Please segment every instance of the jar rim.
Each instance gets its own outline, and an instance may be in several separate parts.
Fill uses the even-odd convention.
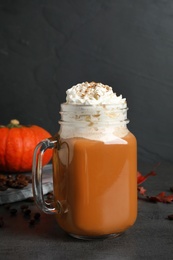
[[[86,109],[90,108],[95,109],[93,108],[98,109],[96,108],[100,109],[99,108],[103,109],[106,108],[104,109],[109,108],[107,109],[111,108],[115,108],[115,110],[123,111],[124,110],[128,110],[130,109],[126,106],[122,107],[124,106],[119,106],[119,104],[114,104],[116,103],[110,104],[100,104],[94,105],[86,104],[88,105],[84,104],[76,104],[64,102],[64,103],[61,104],[61,108],[69,107],[74,108],[81,108],[85,110]]]

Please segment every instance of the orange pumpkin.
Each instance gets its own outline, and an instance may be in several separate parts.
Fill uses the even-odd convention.
[[[18,120],[13,119],[15,120],[11,120],[10,124],[6,126],[0,126],[0,171],[7,172],[27,172],[32,170],[32,163],[33,153],[36,146],[41,140],[48,138],[52,135],[44,129],[40,127],[35,125],[27,126],[20,125]],[[48,149],[44,155],[43,161],[43,165],[47,164],[50,160],[52,156],[52,150]]]

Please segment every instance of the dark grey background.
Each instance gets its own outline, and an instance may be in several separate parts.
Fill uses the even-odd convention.
[[[45,128],[53,134],[58,131],[59,109],[60,104],[65,100],[65,90],[78,82],[87,81],[97,81],[111,85],[117,94],[123,94],[127,99],[130,110],[128,116],[130,120],[129,128],[136,136],[138,140],[138,152],[140,160],[149,160],[155,162],[166,160],[173,161],[173,117],[172,113],[173,109],[173,0],[167,0],[62,0],[0,0],[0,114],[0,124],[6,124],[13,118],[19,119],[22,124],[36,124]]]

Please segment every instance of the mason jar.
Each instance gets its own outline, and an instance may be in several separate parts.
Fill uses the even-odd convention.
[[[59,123],[59,131],[54,137],[44,140],[36,146],[33,163],[33,186],[34,196],[37,204],[44,212],[55,214],[58,223],[61,228],[70,235],[77,238],[86,239],[108,238],[117,236],[132,226],[135,222],[137,214],[137,145],[135,136],[128,130],[127,125],[129,121],[127,118],[127,107],[121,108],[114,104],[100,105],[78,105],[63,103],[61,106],[61,119]],[[42,171],[42,158],[47,148],[53,148],[53,187],[54,201],[53,205],[48,205],[44,200],[41,181]]]

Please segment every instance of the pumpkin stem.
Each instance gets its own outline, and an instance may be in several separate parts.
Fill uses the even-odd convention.
[[[21,124],[20,123],[17,119],[12,119],[10,122],[10,124],[17,125]]]
[[[8,125],[6,126],[9,128],[20,128],[21,127],[20,122],[16,119],[12,119]]]

